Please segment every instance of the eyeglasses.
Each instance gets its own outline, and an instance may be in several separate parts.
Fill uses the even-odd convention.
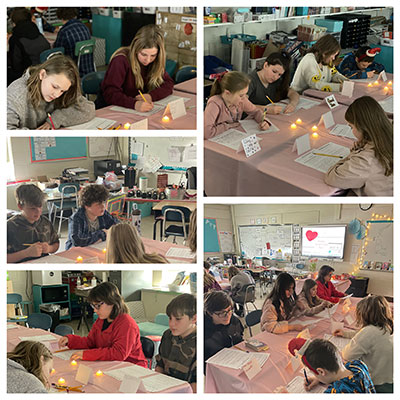
[[[231,308],[227,309],[229,310],[218,312],[214,312],[214,314],[218,317],[223,318],[227,316],[231,313],[232,313],[233,309]]]
[[[99,302],[101,303],[94,304],[90,304],[90,306],[94,309],[98,309],[105,303],[103,302]]]

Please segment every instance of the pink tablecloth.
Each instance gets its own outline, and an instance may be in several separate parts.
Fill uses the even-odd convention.
[[[188,93],[195,94],[197,93],[197,78],[192,78],[194,79],[191,79],[175,85],[174,88],[174,90]]]
[[[105,254],[103,250],[106,246],[105,242],[102,243],[85,247],[73,247],[68,250],[57,253],[53,255],[34,260],[32,261],[37,264],[40,259],[40,263],[57,263],[56,257],[60,257],[71,260],[71,263],[75,263],[78,256],[82,257],[84,263],[105,263]],[[156,253],[164,256],[171,263],[192,263],[194,258],[168,257],[166,255],[170,248],[178,248],[187,249],[186,246],[179,245],[168,242],[162,242],[142,237],[142,239],[147,253]]]
[[[289,341],[297,336],[298,332],[289,332],[285,334],[274,334],[266,332],[261,332],[253,337],[268,344],[270,356],[262,368],[261,372],[249,381],[242,371],[210,364],[207,364],[207,368],[205,384],[205,393],[270,393],[280,386],[286,386],[295,376],[300,375],[301,370],[293,371],[292,367],[290,363],[291,355],[287,349],[287,345]],[[330,319],[325,319],[315,324],[310,330],[311,338],[323,338],[326,333],[330,334]],[[341,303],[333,317],[336,321],[343,321],[344,315]],[[360,298],[350,298],[352,303],[350,312],[354,318],[355,307]],[[238,346],[244,350],[248,350],[243,342]],[[307,317],[302,317],[301,320],[312,319]]]
[[[80,363],[89,367],[95,372],[99,370],[103,372],[118,368],[129,366],[133,364],[127,362],[113,361],[78,361],[78,366],[71,366],[69,360],[64,360],[54,355],[53,362],[53,367],[55,371],[51,374],[51,383],[56,383],[60,377],[64,378],[67,386],[78,386],[82,384],[75,380],[76,373]],[[118,393],[121,382],[105,374],[99,377],[94,374],[93,379],[93,383],[88,383],[84,388],[85,393]],[[20,326],[17,328],[7,330],[7,351],[11,351],[20,341],[19,337],[25,337],[52,334],[57,342],[60,336],[40,329],[32,329]],[[192,393],[191,386],[185,382],[181,385],[162,391],[164,393]],[[57,343],[50,341],[50,349],[53,351],[58,349]],[[153,374],[159,374],[155,372]]]
[[[191,130],[196,129],[196,95],[179,91],[173,91],[173,95],[183,97],[190,98],[190,100],[184,103],[187,108],[187,114],[172,121],[172,117],[168,122],[163,122],[162,120],[164,109],[154,114],[147,117],[121,112],[110,110],[114,106],[110,106],[97,110],[96,111],[96,116],[109,119],[117,121],[116,122],[115,126],[122,124],[138,122],[148,117],[148,130],[154,129],[158,130],[162,129],[187,130]],[[121,127],[119,132],[126,132]]]
[[[338,194],[338,189],[325,184],[323,180],[324,173],[302,165],[294,161],[298,157],[297,152],[292,152],[293,144],[298,137],[311,132],[311,127],[319,123],[321,115],[329,111],[329,108],[325,101],[310,109],[297,112],[290,116],[285,115],[269,116],[270,120],[281,130],[278,132],[263,134],[260,141],[261,151],[247,159],[244,152],[236,153],[236,151],[208,140],[204,142],[204,169],[205,191],[208,196],[308,196],[312,195],[327,196]],[[310,138],[311,148],[317,148],[329,142],[333,142],[351,148],[353,140],[338,137],[328,134],[323,124],[319,124],[319,138]],[[345,124],[344,117],[346,106],[340,105],[333,110],[335,122]],[[298,126],[296,130],[292,130],[290,126],[298,117],[304,122]]]

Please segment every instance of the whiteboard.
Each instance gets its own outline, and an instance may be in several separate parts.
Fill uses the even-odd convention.
[[[115,155],[115,143],[118,138],[108,137],[89,137],[89,157],[107,157]]]
[[[275,253],[279,250],[281,250],[282,254],[292,254],[292,225],[246,225],[246,226],[238,226],[241,255],[249,258],[266,256],[264,257],[277,258]],[[272,256],[267,247],[268,242],[272,251]]]
[[[364,240],[364,249],[365,249],[363,261],[378,262],[393,262],[393,221],[367,221],[368,235]],[[366,244],[366,239],[369,242]]]
[[[165,166],[190,168],[188,167],[197,166],[196,158],[197,159],[195,151],[190,153],[184,148],[189,148],[196,149],[196,137],[130,137],[130,148],[132,149],[136,140],[136,142],[144,144],[143,153],[143,157],[149,157],[153,156],[158,158],[161,163]]]

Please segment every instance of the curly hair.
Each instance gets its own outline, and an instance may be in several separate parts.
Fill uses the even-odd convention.
[[[83,188],[80,192],[80,205],[83,207],[90,207],[94,203],[100,202],[101,203],[107,201],[109,196],[109,191],[102,185],[95,184],[91,184]]]

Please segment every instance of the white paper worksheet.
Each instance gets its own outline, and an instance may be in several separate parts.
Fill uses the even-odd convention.
[[[238,150],[242,140],[250,135],[246,132],[242,132],[235,129],[230,129],[208,140],[222,145],[230,148],[236,151]]]
[[[126,376],[138,378],[141,378],[146,376],[155,374],[155,371],[142,367],[135,365],[131,365],[131,366],[105,371],[104,370],[104,374],[108,375],[120,381],[122,381],[124,378]]]
[[[280,131],[278,130],[280,129],[273,124],[272,123],[268,130],[262,130],[259,128],[259,124],[256,120],[252,119],[244,119],[246,120],[241,120],[240,123],[244,130],[249,134],[263,134],[275,132]]]
[[[109,109],[113,111],[127,113],[142,116],[149,116],[154,114],[164,109],[165,108],[164,106],[153,103],[154,106],[153,109],[147,112],[140,112],[136,110],[118,106],[114,106]]]
[[[385,112],[389,113],[393,113],[393,96],[391,96],[383,100],[379,101],[380,106],[381,105]]]
[[[166,256],[166,257],[177,258],[175,257],[182,258],[195,258],[195,254],[192,253],[190,249],[191,248],[178,248],[172,247],[167,251]]]
[[[284,113],[285,108],[289,102],[288,100],[284,100],[279,102],[280,103],[276,103],[276,105],[284,106],[280,114],[284,114],[289,116],[297,112],[301,109],[303,109],[307,110],[312,108],[318,105],[322,102],[320,101],[312,100],[302,97],[300,97],[299,101],[294,111],[290,113]]]
[[[243,351],[230,348],[225,348],[207,360],[207,363],[209,363],[221,366],[235,369],[239,369],[252,358],[257,359],[258,363],[262,367],[268,359],[270,354],[268,353],[256,353],[252,352],[250,353]]]
[[[296,159],[295,161],[301,164],[306,166],[317,170],[321,172],[326,173],[332,165],[334,165],[342,158],[345,158],[351,151],[346,147],[331,142],[324,145],[317,149],[314,149]],[[340,156],[341,158],[332,157],[313,154],[318,153],[331,155]]]
[[[332,336],[334,335],[325,334],[324,337],[324,339],[329,341],[333,343],[341,352],[347,344],[350,343],[351,339],[342,337]]]
[[[154,102],[154,104],[159,105],[163,107],[165,107],[171,102],[179,99],[182,98],[185,103],[191,99],[187,97],[182,97],[174,95],[170,95],[165,98],[161,100]]]
[[[117,122],[114,120],[106,119],[104,118],[96,117],[92,119],[92,120],[85,123],[73,126],[68,127],[67,129],[82,130],[94,130],[99,129],[104,130],[109,128],[115,124]]]
[[[39,335],[37,336],[20,337],[18,338],[22,341],[40,341],[38,342],[47,341],[57,341],[58,339],[58,338],[52,335]]]
[[[336,124],[334,128],[330,130],[330,134],[332,134],[336,136],[349,138],[350,139],[357,140],[352,131],[351,127],[345,124]]]
[[[74,349],[72,350],[68,350],[60,352],[53,352],[53,356],[55,356],[59,358],[67,361],[70,360],[71,355],[78,351]]]
[[[316,386],[309,391],[306,391],[304,387],[304,383],[305,379],[304,376],[296,376],[286,387],[289,393],[323,393],[326,389],[326,387],[320,384]]]
[[[322,311],[314,315],[317,317],[322,318],[328,318],[330,319],[335,313],[339,305],[339,303],[335,304],[332,308],[326,308]]]
[[[310,325],[315,324],[323,319],[324,318],[317,318],[319,319],[302,320],[290,320],[290,324],[293,325],[297,324],[301,325],[306,326]]]
[[[161,374],[157,374],[152,376],[142,379],[142,383],[144,387],[147,392],[159,392],[167,389],[172,387],[179,386],[188,382],[180,380],[167,375]]]

